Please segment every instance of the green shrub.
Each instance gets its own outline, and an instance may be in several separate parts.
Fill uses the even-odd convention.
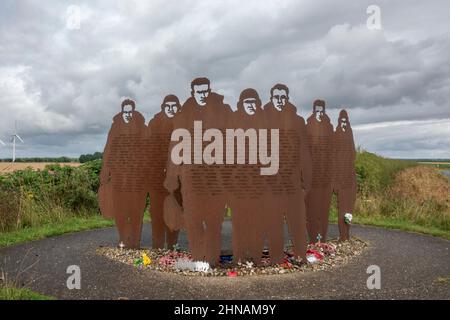
[[[366,195],[374,192],[378,192],[384,189],[391,184],[395,174],[396,173],[406,168],[417,165],[418,164],[412,161],[387,159],[366,151],[359,151],[357,153],[355,165],[356,170],[359,194]]]
[[[47,223],[61,221],[69,217],[94,215],[98,214],[98,208],[97,193],[99,185],[99,174],[101,167],[101,160],[96,160],[77,167],[61,166],[57,164],[47,165],[44,170],[36,170],[28,169],[17,171],[0,176],[0,232],[16,230],[27,227],[34,227]]]

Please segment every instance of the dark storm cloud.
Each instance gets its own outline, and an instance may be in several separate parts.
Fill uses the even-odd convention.
[[[189,82],[193,77],[207,75],[212,81],[213,88],[226,96],[226,101],[234,107],[240,91],[247,87],[255,87],[266,102],[270,87],[277,82],[285,82],[291,88],[291,99],[299,108],[299,113],[307,117],[313,100],[319,97],[326,99],[330,114],[335,116],[342,107],[349,109],[353,126],[363,125],[355,140],[367,149],[391,156],[403,154],[424,157],[432,153],[450,157],[450,142],[443,137],[445,126],[426,121],[436,119],[450,119],[450,54],[449,24],[446,14],[449,5],[444,1],[429,3],[414,0],[404,4],[380,1],[383,31],[371,31],[366,26],[368,1],[148,1],[57,1],[43,5],[35,1],[6,1],[0,4],[0,101],[4,113],[0,120],[0,136],[4,141],[14,126],[14,119],[19,120],[19,129],[26,141],[21,151],[23,155],[77,155],[102,149],[108,128],[124,97],[132,97],[148,120],[158,111],[163,97],[169,93],[177,94],[182,101],[189,95]],[[74,4],[80,7],[81,21],[79,29],[68,28],[68,8]],[[409,135],[404,126],[389,122],[406,120],[421,128],[420,134]],[[369,129],[364,125],[387,123],[382,132],[376,127]],[[0,147],[0,158],[10,152]]]

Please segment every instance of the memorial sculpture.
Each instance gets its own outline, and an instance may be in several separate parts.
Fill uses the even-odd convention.
[[[257,139],[256,130],[267,127],[261,100],[256,90],[249,88],[241,92],[237,106],[237,110],[233,114],[232,127],[242,129],[244,142],[249,144],[249,148],[238,149],[238,142],[233,147],[233,151],[237,158],[236,164],[232,168],[232,181],[228,195],[228,203],[232,210],[232,247],[234,260],[243,262],[249,259],[256,264],[260,264],[265,239],[269,244],[269,250],[274,253],[277,249],[282,252],[282,245],[277,244],[273,241],[277,238],[272,234],[274,223],[272,212],[276,209],[276,203],[270,199],[271,192],[264,176],[260,174],[260,167],[255,160],[257,150],[255,140]]]
[[[150,203],[151,222],[152,232],[152,248],[164,248],[166,243],[168,248],[172,248],[177,242],[178,234],[177,230],[170,230],[166,225],[163,217],[164,201],[168,193],[163,184],[165,179],[165,171],[168,159],[168,153],[173,126],[174,118],[181,109],[180,103],[178,97],[172,94],[166,96],[161,105],[161,111],[154,116],[148,124],[146,140],[144,146],[146,162],[144,166],[147,170],[145,173]],[[179,195],[176,198],[177,202],[181,202]]]
[[[282,84],[277,84],[270,90],[270,102],[263,107],[266,119],[266,125],[270,128],[277,128],[279,132],[279,156],[280,162],[278,174],[267,176],[268,184],[271,188],[271,194],[267,196],[275,205],[270,207],[270,215],[274,215],[276,219],[269,219],[273,221],[271,229],[277,249],[269,254],[272,262],[279,262],[284,256],[284,248],[283,225],[286,220],[295,255],[305,259],[307,242],[306,231],[305,193],[305,189],[309,188],[310,180],[310,157],[307,142],[306,132],[304,119],[297,115],[297,108],[289,100],[289,88]]]
[[[183,105],[180,113],[174,118],[174,130],[178,129],[185,130],[193,140],[188,142],[193,146],[194,150],[188,154],[182,154],[190,159],[182,164],[176,164],[168,160],[165,184],[171,194],[181,185],[181,192],[183,203],[184,226],[186,230],[191,253],[194,260],[204,260],[214,266],[218,261],[221,249],[221,232],[222,224],[226,210],[226,191],[223,187],[221,173],[223,172],[222,165],[203,163],[203,149],[208,146],[208,142],[195,140],[199,133],[203,138],[203,134],[208,128],[219,130],[222,134],[227,126],[227,122],[231,119],[232,111],[229,105],[223,103],[224,97],[211,90],[209,78],[195,78],[191,84],[191,96]],[[173,146],[170,151],[170,156],[178,151]],[[172,225],[172,221],[168,221],[168,226]],[[188,153],[185,149],[183,153]]]
[[[311,187],[307,194],[306,200],[307,224],[309,239],[312,243],[318,240],[326,241],[328,229],[328,218],[332,195],[332,189],[333,177],[332,173],[333,165],[333,149],[332,144],[333,132],[333,127],[329,118],[325,110],[325,101],[321,100],[315,100],[313,104],[313,113],[307,120],[306,128],[310,153],[312,162],[312,178]]]
[[[102,214],[108,218],[114,218],[119,234],[120,241],[128,248],[138,248],[140,244],[143,220],[147,194],[145,175],[146,160],[143,151],[143,146],[147,128],[144,117],[135,108],[135,102],[128,99],[121,103],[121,112],[114,116],[113,121],[107,140],[103,155],[103,163],[100,175],[99,203]]]
[[[353,134],[348,115],[345,110],[341,110],[339,114],[338,123],[333,136],[333,148],[334,152],[333,157],[333,173],[334,177],[333,186],[334,191],[337,197],[338,219],[338,225],[341,240],[349,240],[349,224],[345,217],[346,213],[352,215],[356,198],[357,186],[355,168],[356,151],[354,143]]]
[[[294,255],[306,262],[307,238],[311,242],[326,241],[331,198],[333,192],[337,194],[340,240],[348,240],[349,233],[348,215],[352,215],[356,196],[355,151],[352,131],[347,111],[341,110],[335,132],[325,109],[325,100],[316,100],[313,104],[313,114],[305,122],[289,99],[289,87],[277,83],[270,91],[270,101],[263,106],[258,92],[250,88],[241,91],[235,112],[224,101],[224,97],[212,91],[209,78],[196,78],[191,83],[191,95],[181,107],[175,94],[164,97],[160,112],[146,125],[143,117],[135,108],[135,102],[127,99],[122,104],[122,111],[114,117],[105,148],[100,180],[99,199],[102,215],[116,220],[120,240],[125,247],[136,248],[140,245],[143,214],[148,193],[152,218],[152,248],[172,247],[177,241],[179,230],[186,230],[190,252],[194,261],[204,261],[213,266],[218,263],[221,253],[221,228],[227,210],[231,210],[233,262],[250,260],[257,264],[261,263],[262,253],[267,244],[271,263],[281,263],[285,255],[284,223],[286,223]]]

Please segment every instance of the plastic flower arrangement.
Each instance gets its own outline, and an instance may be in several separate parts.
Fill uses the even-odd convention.
[[[146,266],[152,263],[152,261],[145,252],[143,253],[142,254],[142,261],[144,265],[145,266]]]
[[[351,224],[351,222],[353,217],[351,213],[346,213],[344,216],[344,222],[347,224]]]

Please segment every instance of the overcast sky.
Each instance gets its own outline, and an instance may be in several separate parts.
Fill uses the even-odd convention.
[[[365,149],[389,157],[414,158],[450,158],[450,4],[447,0],[435,1],[334,1],[286,1],[129,1],[41,1],[1,0],[0,6],[0,139],[8,143],[17,119],[19,133],[25,142],[17,151],[17,157],[48,156],[74,156],[103,150],[112,117],[120,110],[120,103],[126,97],[133,98],[148,121],[159,110],[164,95],[174,93],[184,102],[190,92],[190,81],[199,75],[211,78],[213,90],[225,95],[225,101],[235,108],[239,92],[248,87],[256,88],[264,102],[268,101],[270,87],[277,82],[285,83],[290,89],[290,100],[297,106],[299,114],[306,118],[311,112],[313,99],[320,98],[326,100],[333,123],[341,107],[349,111],[356,142]],[[381,30],[371,30],[367,25],[367,7],[373,3],[381,8]],[[11,157],[11,146],[0,146],[0,158]]]

